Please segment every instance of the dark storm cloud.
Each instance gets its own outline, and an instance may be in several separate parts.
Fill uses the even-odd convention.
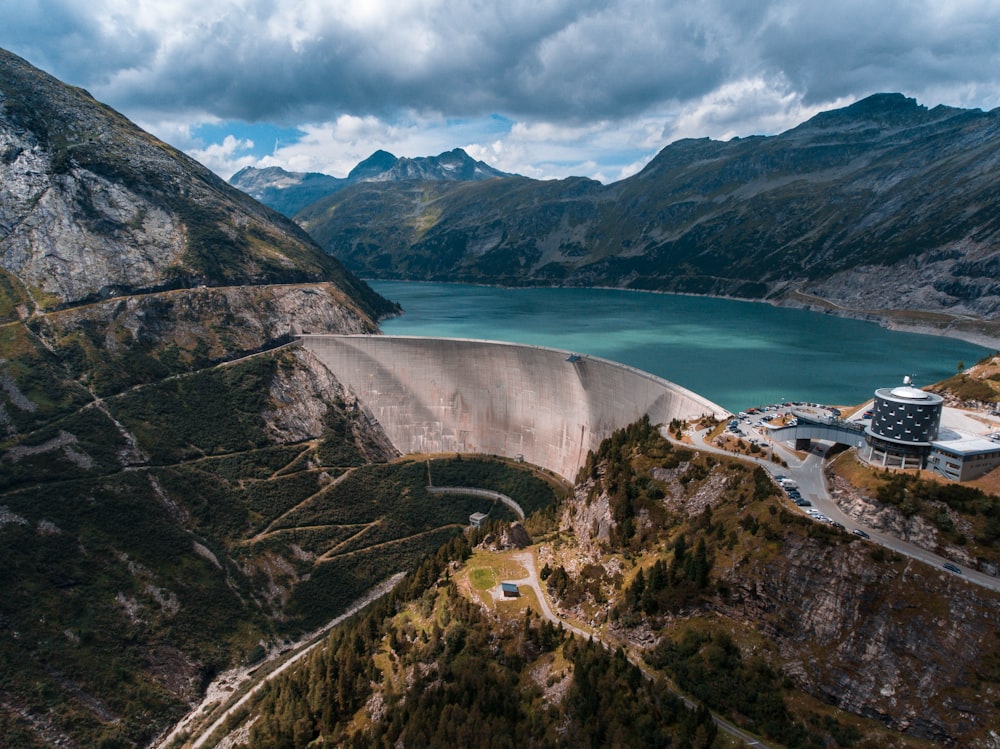
[[[142,31],[129,24],[109,24],[94,15],[94,5],[69,0],[15,0],[5,4],[0,23],[0,46],[19,54],[37,67],[74,81],[77,85],[96,86],[105,83],[110,75],[141,63],[158,44],[157,35],[151,31]]]
[[[937,3],[675,2],[632,0],[537,2],[368,2],[362,12],[348,3],[255,1],[124,5],[96,0],[89,4],[45,0],[17,4],[5,17],[0,43],[73,83],[93,88],[119,108],[150,113],[162,109],[209,113],[222,118],[283,121],[320,120],[344,112],[382,115],[405,108],[467,116],[496,111],[563,122],[623,117],[660,105],[697,99],[730,80],[762,75],[789,86],[806,102],[822,102],[878,90],[914,91],[951,81],[996,89],[998,11],[990,4]]]
[[[148,111],[168,107],[250,120],[317,117],[340,111],[382,114],[401,108],[428,109],[464,115],[494,111],[539,115],[562,121],[619,116],[647,108],[651,102],[687,99],[710,89],[732,73],[731,15],[696,4],[678,3],[666,9],[656,2],[385,3],[367,15],[336,11],[337,4],[309,3],[207,3],[180,8],[176,14],[148,13],[142,5],[117,15],[98,0],[86,7],[51,1],[34,3],[4,24],[0,42],[73,83],[95,88],[120,108]]]
[[[343,162],[380,147],[449,148],[463,144],[508,170],[540,176],[582,172],[599,179],[635,171],[664,144],[683,136],[727,137],[779,132],[818,112],[879,92],[900,91],[924,104],[992,108],[1000,104],[1000,5],[993,0],[542,0],[87,0],[16,0],[0,18],[0,44],[70,84],[75,84],[225,173],[265,158],[236,124],[260,123],[309,132],[296,147],[275,145],[270,163],[295,163],[297,169],[325,169],[336,153]],[[191,134],[203,122],[234,122],[226,139],[206,142]],[[510,124],[506,135],[494,132],[492,114]]]
[[[913,94],[936,92],[954,97],[945,103],[996,106],[1000,88],[1000,6],[994,2],[939,2],[888,0],[878,3],[843,0],[811,4],[787,2],[773,4],[771,18],[760,27],[754,46],[765,71],[783,76],[806,104],[827,102],[842,97],[854,97],[876,91],[896,91]]]

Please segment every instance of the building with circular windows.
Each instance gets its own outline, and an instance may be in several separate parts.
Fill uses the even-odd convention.
[[[865,430],[866,439],[862,454],[863,460],[877,466],[897,468],[923,468],[939,431],[944,399],[939,395],[927,392],[913,386],[907,377],[902,386],[891,388],[881,388],[875,391],[871,422]]]

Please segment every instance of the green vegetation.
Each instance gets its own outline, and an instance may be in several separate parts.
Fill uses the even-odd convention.
[[[659,685],[650,681],[618,651],[612,654],[597,644],[575,639],[528,611],[520,625],[501,628],[440,576],[451,559],[467,557],[470,550],[464,537],[459,537],[421,565],[415,578],[337,631],[298,668],[274,681],[253,713],[249,747],[302,747],[322,744],[354,747],[432,746],[491,747],[715,747],[716,730],[707,711],[690,711]],[[360,709],[377,693],[380,708],[375,715]]]
[[[949,543],[962,546],[969,545],[983,558],[993,561],[1000,560],[1000,497],[988,494],[977,488],[954,483],[943,483],[925,480],[909,474],[883,472],[877,475],[882,480],[876,491],[876,500],[895,507],[907,517],[918,515],[932,523]],[[967,537],[952,518],[956,513],[974,529],[972,537]]]
[[[677,638],[663,639],[647,660],[655,667],[668,669],[679,687],[715,709],[729,714],[743,716],[764,736],[792,749],[797,747],[821,749],[830,745],[830,735],[834,734],[837,747],[854,747],[860,738],[857,731],[834,720],[829,722],[824,732],[811,732],[803,721],[797,720],[790,711],[784,697],[787,687],[783,679],[760,657],[744,658],[740,649],[727,634],[685,627]]]
[[[4,507],[21,519],[0,527],[0,565],[10,573],[0,577],[0,596],[4,601],[2,625],[11,636],[0,638],[0,670],[9,676],[3,689],[34,711],[68,727],[89,745],[99,746],[101,734],[113,716],[120,721],[115,731],[135,742],[148,743],[164,720],[177,718],[184,707],[171,683],[179,679],[186,691],[228,664],[229,659],[263,624],[257,612],[241,603],[237,574],[226,580],[210,562],[193,552],[193,538],[173,523],[155,499],[144,476],[127,474],[98,482],[84,480],[23,490],[3,496]]]
[[[91,400],[90,395],[68,376],[60,358],[43,347],[26,327],[17,324],[0,326],[0,350],[3,354],[0,364],[0,381],[5,381],[6,413],[11,427],[18,433],[24,434],[71,414]]]
[[[276,361],[270,357],[256,357],[232,366],[199,372],[163,381],[127,392],[114,400],[112,407],[116,415],[150,452],[150,461],[155,464],[171,464],[195,457],[239,452],[269,446],[261,413],[268,404],[269,386],[276,370]]]
[[[301,444],[275,445],[261,415],[272,408],[271,384],[284,368],[298,366],[293,356],[276,352],[127,389],[99,403],[66,370],[77,365],[50,353],[26,327],[17,324],[0,326],[7,358],[0,366],[12,436],[0,468],[0,563],[10,574],[0,577],[0,633],[0,671],[6,674],[4,696],[87,746],[146,745],[165,724],[179,718],[190,699],[218,672],[261,651],[261,645],[324,623],[387,576],[415,568],[421,557],[460,535],[472,511],[490,511],[491,518],[513,517],[506,508],[481,499],[429,495],[426,463],[366,464],[380,450],[362,414],[340,402],[330,401],[321,438]],[[555,504],[555,490],[524,467],[493,459],[434,460],[432,471],[454,483],[504,491],[530,509]],[[31,746],[20,738],[33,730],[14,713],[0,709],[0,743]],[[87,336],[60,339],[82,349],[96,345]]]
[[[1000,388],[995,387],[991,379],[980,379],[961,372],[944,380],[936,385],[934,390],[949,392],[961,401],[992,403],[1000,402]]]
[[[30,300],[30,295],[21,282],[13,275],[7,271],[0,269],[0,324],[16,321],[20,318],[18,314],[18,305],[27,305]]]
[[[522,509],[526,516],[553,505],[558,498],[551,482],[538,477],[530,466],[521,466],[508,460],[479,456],[456,456],[455,460],[431,460],[426,466],[434,486],[460,486],[493,490],[511,497]]]
[[[640,612],[648,615],[680,611],[710,591],[710,575],[713,560],[709,558],[704,536],[699,539],[697,547],[693,553],[688,550],[686,535],[681,534],[673,544],[673,557],[668,566],[664,559],[658,559],[645,574],[641,567],[625,590],[619,608],[632,612]]]

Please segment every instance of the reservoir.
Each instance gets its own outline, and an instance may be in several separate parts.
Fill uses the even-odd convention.
[[[955,374],[959,361],[969,366],[994,351],[952,338],[891,331],[872,323],[765,304],[724,299],[604,289],[552,288],[508,288],[397,281],[368,281],[371,288],[403,306],[404,314],[380,324],[385,334],[482,339],[539,345],[600,357],[637,367],[686,387],[733,412],[768,403],[798,401],[854,406],[870,398],[875,388],[898,385],[909,374],[917,386],[926,386]]]

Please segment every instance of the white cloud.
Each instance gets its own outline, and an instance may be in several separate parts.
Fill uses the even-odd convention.
[[[78,84],[167,140],[207,160],[221,173],[252,158],[299,171],[319,170],[342,175],[377,147],[408,156],[428,155],[464,145],[470,153],[502,169],[540,177],[580,174],[612,180],[631,172],[677,137],[728,137],[779,132],[817,113],[879,91],[899,91],[925,104],[993,108],[1000,104],[1000,5],[990,0],[845,0],[820,4],[809,0],[763,0],[754,4],[721,0],[433,0],[210,0],[34,0],[5,7],[0,44],[69,83]],[[305,138],[265,154],[247,155],[238,132],[214,149],[190,136],[196,123],[237,121],[303,129]]]
[[[775,134],[795,126],[824,110],[846,105],[852,102],[851,98],[810,106],[804,105],[799,94],[791,90],[784,81],[770,82],[760,78],[734,80],[697,99],[686,103],[665,125],[662,135],[664,140],[672,141],[682,138],[710,137],[721,140],[757,134]]]
[[[249,140],[242,140],[230,135],[225,137],[221,144],[213,144],[201,149],[192,149],[188,151],[191,156],[210,169],[219,173],[231,174],[246,166],[252,165],[257,161],[249,152],[253,149],[254,143]]]

